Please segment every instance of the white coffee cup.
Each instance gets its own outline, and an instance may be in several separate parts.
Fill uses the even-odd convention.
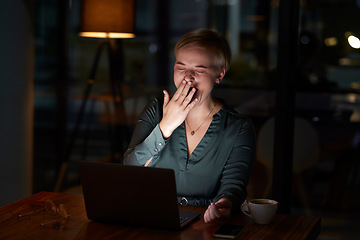
[[[269,224],[273,218],[277,210],[278,202],[270,199],[251,199],[253,200],[246,201],[241,205],[241,209],[243,213],[252,218],[256,223],[261,224]]]

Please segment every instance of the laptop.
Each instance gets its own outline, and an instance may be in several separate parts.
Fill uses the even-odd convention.
[[[87,216],[91,220],[95,221],[113,223],[170,229],[181,229],[199,217],[201,213],[186,211],[180,211],[178,206],[174,171],[170,169],[147,167],[133,166],[111,163],[87,162],[83,161],[79,163],[79,169]]]

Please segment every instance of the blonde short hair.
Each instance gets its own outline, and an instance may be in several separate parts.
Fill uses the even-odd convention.
[[[197,29],[183,35],[178,41],[175,46],[174,51],[176,56],[179,49],[187,46],[198,47],[203,47],[209,49],[219,61],[218,62],[220,68],[225,68],[227,72],[229,68],[231,60],[231,51],[228,43],[224,36],[213,30],[209,29]]]

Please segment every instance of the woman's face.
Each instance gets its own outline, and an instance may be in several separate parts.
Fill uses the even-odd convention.
[[[205,48],[199,47],[184,47],[178,50],[174,67],[174,82],[177,89],[183,80],[193,83],[190,85],[198,90],[193,98],[198,97],[199,102],[203,101],[209,97],[213,88],[214,83],[219,83],[225,75],[225,68],[220,69],[218,65],[215,57],[210,51]]]

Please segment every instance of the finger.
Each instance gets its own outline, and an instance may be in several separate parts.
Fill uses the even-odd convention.
[[[210,205],[209,206],[204,215],[204,221],[207,223],[218,223],[217,219],[219,218],[219,213],[216,212],[218,211],[213,203]]]
[[[204,218],[204,222],[207,223],[208,223],[208,219],[207,214],[208,216],[208,210],[206,210],[203,217]]]
[[[176,102],[177,101],[181,95],[183,91],[183,90],[185,87],[187,85],[185,80],[183,80],[179,86],[176,92],[174,93],[173,98]]]
[[[204,215],[204,218],[205,222],[211,222],[212,221],[211,216],[211,212],[210,207],[211,209],[211,205],[209,205]]]
[[[164,107],[167,106],[168,103],[170,99],[169,93],[165,90],[163,90],[164,97],[164,101],[163,105]]]
[[[214,203],[211,203],[210,207],[210,211],[212,218],[212,219],[216,219],[221,217],[221,214],[217,207],[216,207]]]
[[[193,98],[193,97],[197,90],[195,89],[197,88],[192,88],[189,93],[188,89],[186,92],[187,96],[184,98],[183,103],[187,105],[186,106],[190,103]]]
[[[195,105],[200,101],[198,100],[200,99],[196,98],[188,104],[185,109],[188,111],[190,111],[194,106],[195,108]]]
[[[217,224],[220,224],[222,221],[222,217],[223,217],[221,212],[215,205],[215,203],[212,208],[212,221]]]
[[[193,83],[189,82],[186,82],[183,88],[182,89],[182,90],[178,99],[178,102],[179,100],[182,104],[187,97],[188,97],[190,88],[191,88],[191,84]],[[191,101],[191,98],[190,99]]]
[[[209,206],[204,214],[204,222],[207,223],[211,222],[210,213],[210,206]]]

